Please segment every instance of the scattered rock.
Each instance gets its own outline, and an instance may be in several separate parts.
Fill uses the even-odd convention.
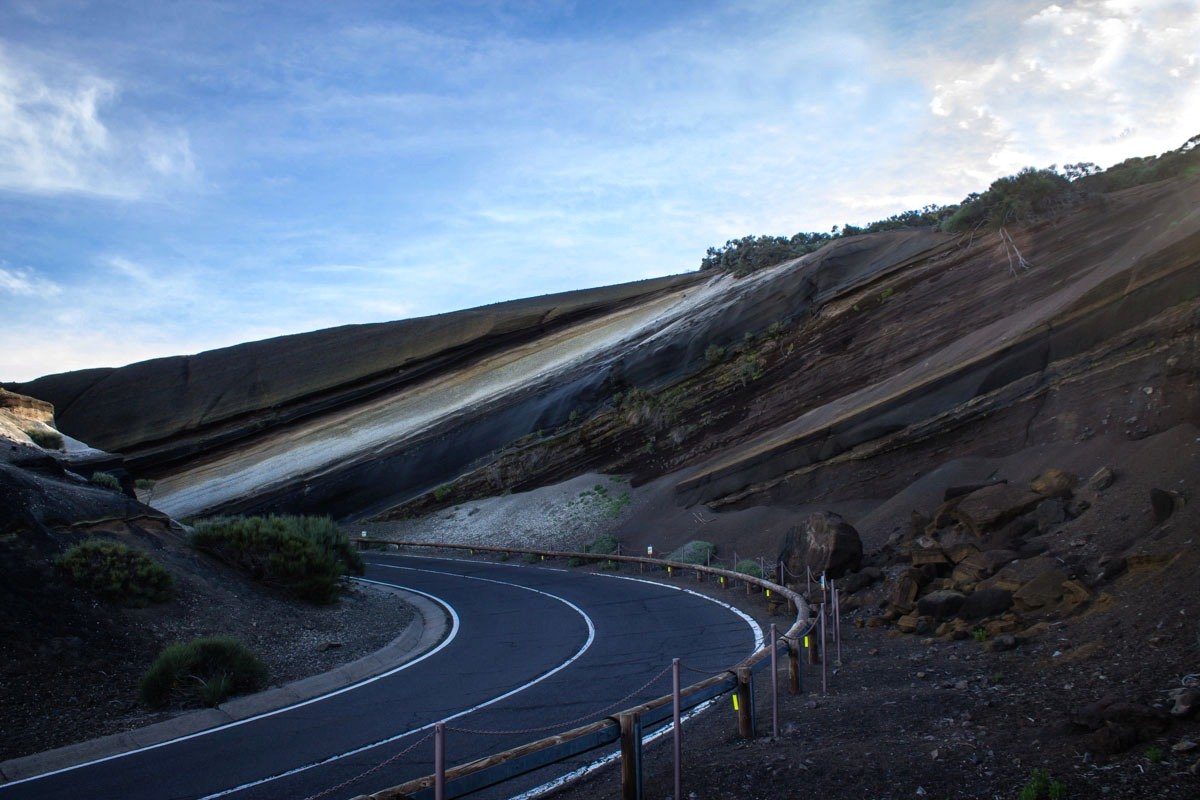
[[[883,575],[882,571],[876,567],[866,567],[860,571],[846,575],[838,582],[838,588],[849,594],[857,592],[877,582],[882,579]]]
[[[1172,690],[1170,695],[1174,702],[1174,704],[1170,711],[1171,715],[1179,717],[1190,716],[1200,705],[1200,688],[1181,688]]]
[[[1067,516],[1073,519],[1077,518],[1087,511],[1091,507],[1091,503],[1087,500],[1082,498],[1076,497],[1067,502],[1065,509]]]
[[[1003,634],[987,641],[985,646],[989,650],[995,652],[1001,652],[1013,650],[1018,646],[1019,642],[1018,638],[1010,634]]]
[[[996,484],[978,490],[964,497],[959,502],[956,511],[958,518],[974,533],[979,536],[1034,508],[1045,496],[1022,487],[1009,484]]]
[[[324,652],[334,649],[338,649],[342,647],[342,642],[326,641],[317,646],[317,651]]]
[[[921,615],[930,617],[938,621],[950,618],[957,614],[967,598],[963,593],[950,590],[937,590],[926,595],[918,600],[918,610]]]
[[[1078,480],[1073,474],[1056,468],[1052,468],[1045,471],[1030,483],[1030,489],[1043,496],[1060,498],[1069,497],[1077,484]]]
[[[1128,567],[1128,560],[1122,557],[1118,557],[1109,559],[1102,564],[1102,577],[1106,580],[1112,580],[1125,572]]]
[[[979,589],[968,595],[957,613],[963,619],[972,620],[995,616],[1004,613],[1013,605],[1013,593],[1007,590],[996,588]]]
[[[1065,503],[1060,497],[1052,497],[1042,501],[1036,507],[1034,517],[1038,533],[1045,533],[1055,526],[1065,522],[1067,517]]]
[[[1195,742],[1188,740],[1181,740],[1172,746],[1172,751],[1178,753],[1186,753],[1196,749],[1197,745]]]
[[[1087,481],[1087,487],[1095,491],[1102,491],[1110,487],[1115,480],[1115,474],[1111,468],[1105,466],[1097,470]]]
[[[1169,492],[1156,488],[1152,488],[1150,492],[1151,505],[1156,523],[1160,524],[1165,521],[1174,513],[1176,505],[1175,497]]]
[[[960,583],[976,583],[991,576],[1002,567],[1015,559],[1018,554],[1009,550],[990,550],[968,556],[956,566],[952,574],[952,579]]]
[[[915,607],[916,599],[920,589],[920,582],[914,570],[907,570],[897,577],[890,596],[891,605],[904,611],[910,611]]]
[[[1013,596],[1014,603],[1019,610],[1028,611],[1054,605],[1060,601],[1063,595],[1063,584],[1068,578],[1062,571],[1056,568],[1052,568],[1042,572],[1015,592]]]

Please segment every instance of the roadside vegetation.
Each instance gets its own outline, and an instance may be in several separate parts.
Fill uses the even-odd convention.
[[[58,560],[58,565],[71,576],[72,582],[108,603],[133,607],[142,607],[164,602],[170,599],[173,593],[173,579],[169,572],[145,553],[117,542],[94,539],[72,546]]]
[[[1015,174],[997,179],[986,191],[971,194],[958,204],[932,205],[899,213],[861,226],[849,224],[833,227],[830,232],[800,232],[790,236],[754,235],[728,240],[722,247],[710,247],[701,261],[700,269],[727,272],[739,277],[814,252],[835,239],[889,230],[934,227],[951,233],[968,232],[983,227],[997,229],[1008,224],[1048,217],[1103,193],[1134,187],[1176,176],[1200,174],[1200,135],[1196,135],[1175,150],[1156,156],[1134,157],[1105,169],[1089,162],[1066,164],[1060,169],[1055,165],[1043,169],[1028,167]]]
[[[701,540],[694,540],[688,542],[668,555],[666,560],[682,563],[702,565],[708,565],[711,559],[715,555],[716,549],[713,543]]]
[[[90,476],[90,482],[96,486],[120,492],[122,489],[119,479],[110,473],[101,471],[97,471]]]
[[[220,517],[197,521],[191,540],[193,546],[216,557],[237,568],[257,581],[312,603],[327,604],[337,600],[343,575],[362,574],[364,567],[361,557],[350,542],[329,517],[272,515],[264,517]]]
[[[235,695],[257,691],[265,685],[268,675],[266,667],[248,648],[233,639],[224,637],[208,637],[169,645],[160,654],[140,682],[140,696],[146,705],[154,709],[173,707],[212,707]]]
[[[34,444],[44,449],[51,450],[61,450],[64,446],[64,440],[61,434],[56,431],[48,430],[44,428],[32,428],[25,431],[26,434]]]

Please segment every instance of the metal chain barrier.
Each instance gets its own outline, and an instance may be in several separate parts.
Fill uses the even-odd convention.
[[[344,789],[376,772],[409,753],[419,745],[424,743],[433,737],[432,730],[403,749],[366,770],[338,784],[303,799],[306,800],[317,800]]]
[[[495,736],[542,732],[560,728],[582,722],[596,716],[600,716],[620,706],[635,697],[641,694],[670,671],[672,667],[668,665],[640,687],[621,698],[604,707],[572,719],[560,721],[549,725],[509,730],[494,730],[472,729],[456,727],[447,727],[447,730],[462,733]]]

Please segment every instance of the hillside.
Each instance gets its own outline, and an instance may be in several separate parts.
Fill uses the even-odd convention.
[[[581,547],[598,533],[612,533],[631,549],[669,552],[695,539],[713,543],[719,559],[761,558],[800,574],[811,565],[814,528],[833,527],[862,545],[836,568],[861,647],[895,659],[978,658],[979,674],[1003,674],[1022,690],[957,695],[952,704],[987,721],[989,758],[1043,763],[1093,794],[1187,796],[1200,769],[1191,747],[1180,747],[1159,773],[1147,773],[1141,753],[1196,740],[1200,651],[1197,532],[1200,522],[1200,173],[1187,168],[1145,183],[1090,176],[1096,188],[1054,208],[952,233],[926,226],[843,235],[791,260],[734,274],[717,270],[499,305],[418,320],[334,329],[120,368],[53,375],[8,388],[54,404],[65,434],[122,453],[131,475],[156,479],[150,501],[161,518],[268,511],[330,513],[357,529],[400,538]],[[947,796],[996,796],[999,777],[968,785],[929,781]],[[888,782],[832,782],[829,797],[876,796]],[[774,797],[766,784],[732,787],[712,776],[730,797]],[[960,781],[973,773],[963,745],[960,760],[937,768]],[[925,710],[912,716],[911,747],[923,747]],[[898,699],[907,694],[902,669],[885,676]],[[827,735],[851,737],[832,716]],[[901,781],[919,781],[919,770],[901,770]]]

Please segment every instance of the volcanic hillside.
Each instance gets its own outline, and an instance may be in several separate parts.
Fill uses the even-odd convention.
[[[665,553],[698,539],[715,545],[717,558],[759,557],[794,570],[828,569],[851,594],[844,605],[862,624],[958,643],[975,637],[1002,651],[1054,636],[1055,661],[1037,660],[1027,687],[1060,716],[1037,724],[1088,736],[1082,750],[1109,756],[1155,738],[1200,706],[1200,689],[1177,685],[1181,675],[1200,672],[1197,653],[1200,427],[1200,171],[1194,140],[1177,153],[1187,166],[1149,180],[1081,192],[1037,212],[986,218],[954,234],[932,226],[843,235],[797,258],[736,274],[717,270],[513,302],[418,320],[337,328],[123,367],[52,375],[8,389],[53,404],[62,433],[125,457],[113,472],[147,480],[141,499],[171,517],[274,511],[326,513],[384,535],[503,544],[582,546],[600,531],[630,547]],[[591,502],[611,512],[606,522],[575,526],[572,508]],[[24,429],[49,425],[48,406],[23,398]],[[997,730],[1035,719],[1014,707]],[[1118,676],[1121,697],[1088,688]],[[1042,738],[1029,752],[1058,752]],[[1058,746],[1070,764],[1075,739]]]

